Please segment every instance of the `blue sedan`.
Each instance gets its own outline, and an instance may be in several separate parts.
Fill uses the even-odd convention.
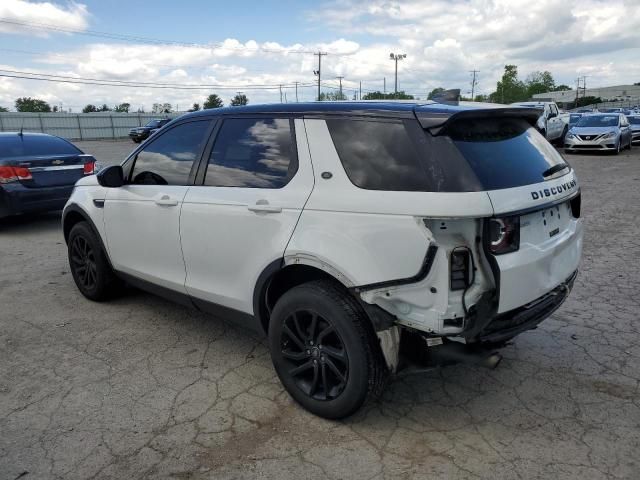
[[[85,154],[71,143],[59,137],[43,134],[18,132],[20,133],[0,133],[0,218],[30,212],[39,212],[62,209],[70,195],[77,180],[83,177],[94,173],[95,161],[93,156]]]

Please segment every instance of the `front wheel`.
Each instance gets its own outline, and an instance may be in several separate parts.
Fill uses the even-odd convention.
[[[306,409],[319,416],[330,419],[339,419],[353,414],[368,400],[377,397],[383,389],[387,374],[386,366],[367,316],[355,300],[341,287],[329,281],[314,281],[297,286],[287,292],[278,300],[271,316],[268,335],[272,359],[276,372],[285,388],[294,399]]]
[[[98,239],[90,225],[83,221],[73,226],[68,236],[68,254],[71,273],[77,287],[84,296],[95,301],[103,301],[113,296],[120,291],[122,283],[114,274]]]
[[[619,139],[617,143],[615,148],[614,155],[618,155],[621,151],[621,139]]]

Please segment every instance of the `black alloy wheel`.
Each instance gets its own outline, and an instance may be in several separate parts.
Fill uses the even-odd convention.
[[[84,289],[89,290],[94,290],[97,282],[97,270],[95,253],[92,247],[85,237],[79,235],[74,237],[70,246],[70,259],[71,267],[75,274],[74,276]]]
[[[330,419],[344,418],[352,414],[370,400],[377,398],[381,393],[388,377],[388,371],[370,319],[350,292],[337,282],[328,279],[311,281],[294,287],[284,293],[277,301],[271,313],[268,333],[271,356],[277,374],[283,385],[292,398],[309,411],[319,416]]]
[[[281,344],[281,352],[288,365],[290,375],[294,380],[296,385],[308,396],[317,400],[328,400],[337,398],[344,391],[349,375],[349,360],[343,341],[330,321],[316,312],[305,310],[297,310],[285,319],[282,331]]]
[[[111,298],[122,291],[123,282],[114,274],[98,237],[91,226],[86,221],[81,221],[72,227],[67,238],[69,263],[71,273],[77,287],[84,296],[95,301],[101,301]]]

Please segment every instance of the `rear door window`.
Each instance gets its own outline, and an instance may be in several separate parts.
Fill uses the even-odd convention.
[[[204,185],[223,187],[264,188],[283,188],[297,172],[298,164],[293,124],[293,120],[286,118],[237,118],[235,119],[225,119],[218,134],[208,162]]]

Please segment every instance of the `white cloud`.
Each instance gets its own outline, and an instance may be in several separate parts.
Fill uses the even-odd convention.
[[[208,93],[217,93],[227,102],[240,89],[247,94],[251,103],[280,101],[279,89],[259,91],[241,87],[248,84],[314,84],[318,58],[311,53],[320,50],[330,53],[322,61],[323,84],[337,86],[336,75],[344,76],[343,85],[350,96],[362,80],[363,91],[382,88],[386,77],[387,92],[393,90],[394,62],[389,59],[389,52],[406,53],[408,57],[399,63],[399,89],[424,97],[434,87],[461,88],[464,94],[470,87],[470,69],[480,69],[478,92],[492,92],[505,64],[518,64],[521,79],[534,70],[551,70],[558,83],[572,84],[577,75],[588,75],[589,86],[640,82],[640,67],[634,59],[640,58],[640,9],[637,0],[452,0],[370,0],[365,3],[355,0],[338,0],[318,5],[310,23],[323,31],[325,42],[285,44],[273,41],[259,42],[249,39],[212,39],[212,44],[195,46],[104,43],[90,43],[76,49],[54,52],[36,64],[44,72],[97,78],[185,84],[215,84],[234,88],[188,91],[70,85],[0,78],[0,105],[10,106],[18,95],[37,95],[81,107],[85,103],[114,104],[125,101],[137,106],[166,101],[184,107],[203,100]],[[83,5],[72,3],[62,7],[51,4],[28,3],[21,0],[0,0],[0,16],[25,14],[37,4],[80,19],[77,28],[84,28],[89,14]],[[310,101],[315,95],[315,86],[299,87],[299,98]],[[293,88],[283,89],[290,101],[294,96]],[[52,23],[53,15],[48,13],[44,23]],[[69,26],[60,19],[55,23]]]
[[[51,25],[61,28],[77,30],[83,30],[87,28],[89,15],[86,5],[73,2],[67,2],[63,5],[49,2],[32,2],[24,0],[1,0],[0,5],[0,17],[7,20],[19,22],[37,23]],[[8,23],[0,23],[0,32],[18,34],[47,36],[47,31],[39,29],[31,29]]]

